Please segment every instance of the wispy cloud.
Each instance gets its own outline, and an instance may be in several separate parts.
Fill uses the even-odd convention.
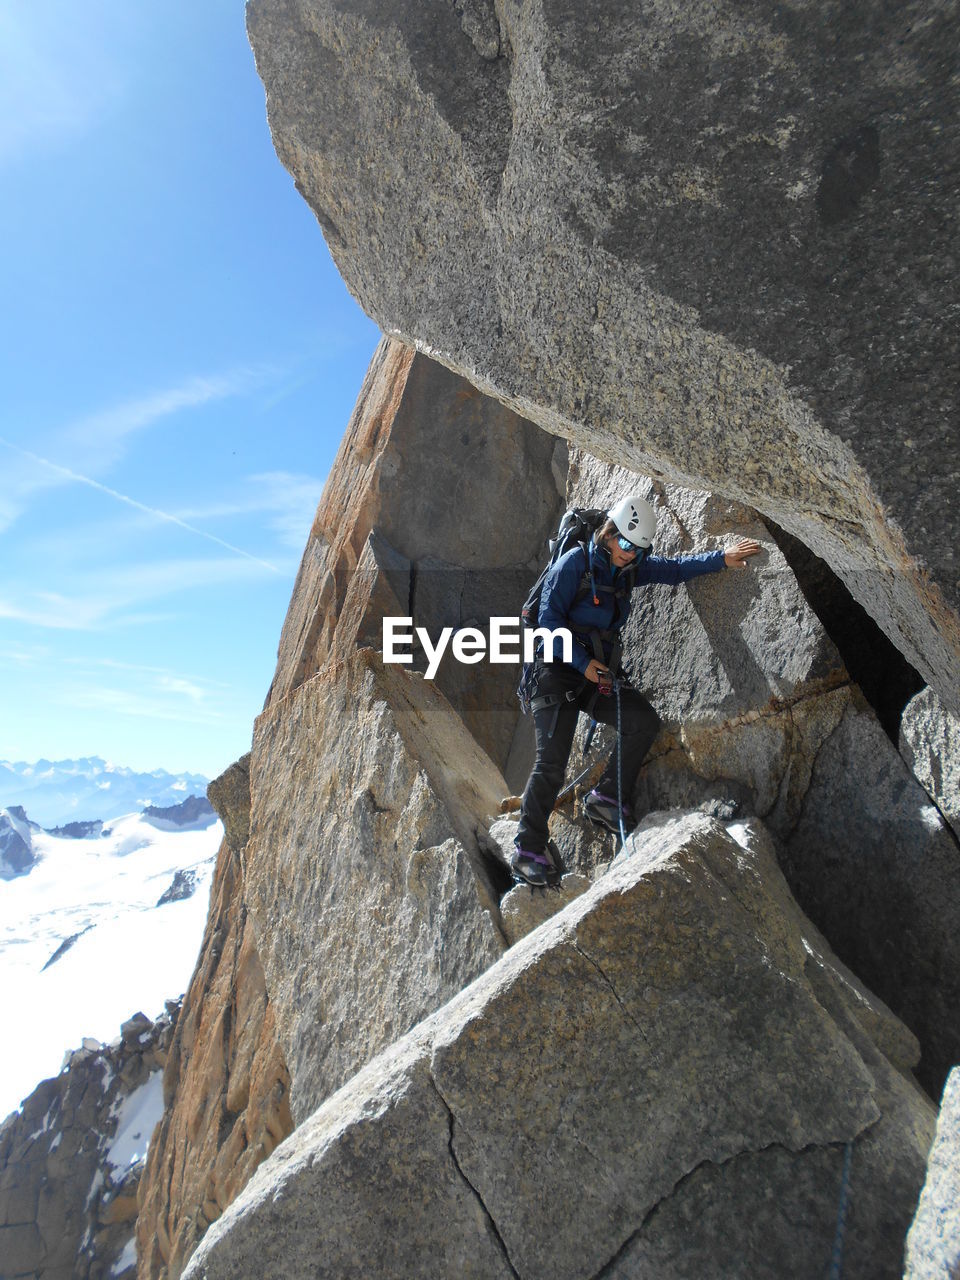
[[[61,603],[18,604],[0,597],[0,618],[50,630],[89,630],[95,627],[102,613],[95,602],[76,600]]]
[[[48,630],[98,631],[108,626],[147,624],[157,620],[158,614],[132,611],[144,603],[188,589],[221,587],[232,582],[246,582],[262,576],[262,562],[252,558],[217,558],[196,560],[172,560],[142,564],[133,564],[78,576],[69,593],[30,590],[15,597],[0,597],[0,617]]]
[[[88,12],[82,25],[70,21],[47,5],[5,5],[0,8],[0,164],[45,145],[74,138],[86,131],[110,105],[121,99],[126,82],[119,62],[107,54],[108,36],[116,34],[109,15]]]
[[[61,695],[64,703],[74,709],[95,711],[99,714],[113,713],[148,720],[157,720],[199,724],[217,723],[224,719],[223,713],[211,707],[184,706],[182,702],[171,699],[168,692],[159,691],[155,696],[147,692],[105,686],[85,685],[65,689]]]
[[[59,435],[58,444],[80,447],[86,456],[92,455],[102,462],[101,454],[110,453],[128,437],[182,411],[236,396],[249,394],[279,372],[270,366],[241,366],[222,374],[193,377],[178,385],[129,399],[109,408],[92,413],[67,426]]]
[[[174,672],[168,668],[149,664],[133,663],[107,657],[87,657],[67,656],[61,660],[66,665],[90,670],[101,669],[143,677],[151,678],[156,677],[161,683],[167,681],[181,681],[194,686],[202,685],[206,690],[226,689],[231,686],[221,681],[189,676]]]
[[[36,454],[0,437],[0,444],[20,455],[74,482],[86,485],[114,499],[161,521],[168,522],[224,548],[239,556],[246,558],[274,573],[281,574],[282,569],[221,538],[197,527],[172,514],[150,506],[107,486],[96,480]]]
[[[166,675],[161,677],[158,682],[160,689],[168,693],[185,696],[194,703],[203,703],[207,698],[209,692],[196,683],[181,677]]]
[[[23,512],[36,494],[70,483],[97,484],[95,477],[122,460],[129,438],[177,414],[232,397],[250,395],[283,371],[268,364],[249,364],[217,374],[191,377],[175,385],[131,398],[86,415],[47,433],[42,455],[6,438],[0,442],[20,458],[19,465],[5,468],[3,491],[0,495],[0,532],[10,526]]]
[[[310,475],[278,471],[256,474],[246,478],[244,494],[227,502],[212,503],[177,511],[180,518],[192,521],[222,519],[264,513],[267,525],[278,537],[282,544],[301,552],[312,524],[323,486],[323,481]]]

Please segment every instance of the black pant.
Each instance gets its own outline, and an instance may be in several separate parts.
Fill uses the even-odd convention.
[[[520,847],[531,852],[541,852],[547,844],[549,818],[562,785],[580,711],[585,710],[596,693],[591,714],[597,721],[617,727],[617,695],[599,695],[595,683],[586,682],[575,669],[565,664],[554,663],[541,666],[537,696],[575,692],[575,697],[533,712],[537,742],[536,760],[524,792],[518,838]],[[623,803],[629,803],[640,767],[659,730],[661,721],[650,703],[637,690],[622,688],[620,696]],[[617,754],[615,746],[596,788],[614,800],[617,796]]]

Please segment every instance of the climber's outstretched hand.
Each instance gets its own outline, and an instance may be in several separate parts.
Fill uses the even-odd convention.
[[[758,541],[750,539],[744,539],[725,551],[725,563],[727,567],[732,568],[743,569],[747,567],[746,561],[751,557],[761,552],[763,548]]]

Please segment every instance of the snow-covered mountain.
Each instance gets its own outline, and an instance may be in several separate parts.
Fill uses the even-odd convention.
[[[0,879],[7,879],[28,872],[34,861],[32,850],[32,832],[39,829],[28,820],[25,812],[21,806],[12,806],[7,810],[0,810]]]
[[[147,807],[176,805],[191,795],[205,795],[208,778],[192,773],[171,774],[161,769],[145,773],[109,763],[97,756],[73,760],[53,761],[42,759],[33,763],[0,761],[0,807],[23,806],[34,822],[45,828],[65,825],[77,820],[112,819]]]
[[[215,858],[223,827],[215,815],[196,804],[158,814],[131,813],[89,825],[89,835],[79,838],[44,832],[21,808],[0,810],[0,841],[6,830],[22,869],[0,880],[0,1026],[15,1051],[0,1056],[0,1119],[20,1104],[42,1079],[58,1074],[66,1050],[78,1048],[86,1037],[110,1043],[133,1010],[144,1010],[154,1016],[187,988],[202,937]]]

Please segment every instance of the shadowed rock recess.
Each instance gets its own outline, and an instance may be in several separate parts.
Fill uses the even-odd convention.
[[[548,430],[636,471],[729,496],[767,515],[826,560],[954,713],[960,713],[960,576],[956,532],[960,452],[956,447],[958,361],[955,325],[960,106],[954,56],[960,29],[955,5],[816,2],[799,6],[634,3],[630,0],[463,0],[380,0],[249,0],[247,19],[277,152],[315,212],[347,286],[382,327],[435,357]]]

